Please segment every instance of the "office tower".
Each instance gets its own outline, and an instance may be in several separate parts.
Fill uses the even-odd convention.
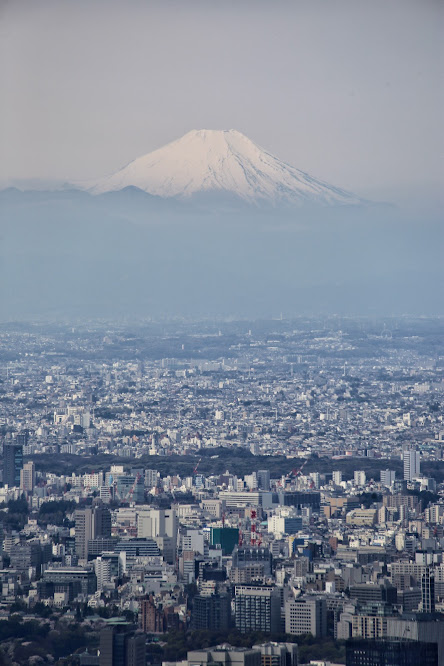
[[[33,462],[25,463],[22,470],[20,472],[20,489],[26,492],[27,491],[32,493],[34,489],[35,483],[35,466]]]
[[[416,478],[420,476],[420,453],[415,449],[407,449],[403,451],[404,476],[404,480],[411,481]]]
[[[145,486],[149,488],[153,488],[157,485],[158,475],[158,474],[157,470],[150,469],[146,469],[144,474],[144,478]]]
[[[285,605],[285,632],[292,635],[311,634],[315,637],[322,637],[326,636],[327,628],[327,612],[325,599],[317,597],[306,597],[301,599],[287,601]]]
[[[265,576],[270,576],[272,569],[272,555],[269,549],[264,547],[236,547],[233,552],[232,559],[232,567],[236,567],[240,569],[244,569],[249,567],[254,564],[259,564],[263,565],[263,571]]]
[[[9,487],[20,487],[20,473],[23,467],[23,445],[18,443],[12,443],[10,444],[5,444],[3,450],[3,483]]]
[[[380,484],[386,487],[390,487],[394,483],[396,475],[396,472],[392,470],[387,469],[385,470],[381,470],[380,475]]]
[[[100,556],[96,558],[94,564],[94,568],[97,579],[97,589],[101,591],[111,580],[112,574],[112,564],[111,560],[102,558]]]
[[[360,470],[354,472],[354,485],[363,487],[366,483],[366,475],[365,471],[360,471]]]
[[[292,535],[298,533],[302,528],[302,517],[294,510],[288,510],[280,511],[275,515],[268,518],[268,532],[273,534],[277,537],[283,534]]]
[[[428,643],[406,639],[400,640],[378,640],[372,639],[355,639],[347,640],[346,645],[346,666],[419,666],[438,666],[438,647],[436,643]]]
[[[260,631],[266,633],[279,633],[281,630],[281,606],[280,593],[277,587],[270,586],[252,585],[239,585],[235,587],[235,620],[236,628],[242,633],[247,633],[251,631]]]
[[[146,649],[145,645],[146,637],[145,633],[136,633],[130,630],[129,625],[124,625],[120,626],[109,626],[101,630],[100,635],[100,655],[99,666],[145,666],[146,662]]]
[[[434,574],[428,566],[422,576],[421,582],[422,602],[422,611],[425,613],[435,613],[435,581]]]
[[[137,532],[138,538],[150,538],[154,539],[167,562],[171,563],[175,562],[177,547],[178,525],[178,518],[175,510],[155,509],[150,509],[139,511],[137,519]]]
[[[19,445],[23,446],[27,446],[29,441],[29,432],[28,430],[24,430],[23,432],[17,434],[16,439],[16,443]]]
[[[212,546],[220,545],[222,549],[223,555],[231,555],[239,540],[239,528],[224,527],[220,528],[216,527],[211,527],[210,536],[210,542]]]
[[[363,605],[368,605],[382,603],[394,605],[397,603],[397,588],[388,583],[389,582],[385,580],[383,584],[371,583],[358,583],[350,586],[350,597],[357,600],[358,604]]]
[[[88,555],[88,542],[101,537],[110,537],[111,533],[111,515],[108,509],[102,505],[98,505],[82,509],[75,510],[75,545],[76,553],[80,559],[87,559]]]
[[[194,597],[191,621],[193,629],[197,630],[228,631],[230,622],[231,608],[231,602],[229,594],[212,594],[207,596],[199,595]]]
[[[339,486],[342,482],[342,472],[340,471],[333,471],[332,476],[332,480],[334,484],[335,485]]]
[[[270,471],[268,470],[258,470],[257,474],[258,484],[259,489],[268,491],[270,488]]]

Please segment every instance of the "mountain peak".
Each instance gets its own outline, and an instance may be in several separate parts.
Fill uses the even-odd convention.
[[[234,129],[221,130],[207,129],[195,129],[163,147],[138,158],[114,174],[90,184],[88,189],[95,194],[119,190],[129,186],[136,187],[150,194],[166,198],[189,199],[196,195],[203,194],[233,195],[253,204],[268,203],[275,205],[282,203],[301,204],[345,205],[363,203],[357,196],[323,182],[283,162],[257,145],[242,133]]]

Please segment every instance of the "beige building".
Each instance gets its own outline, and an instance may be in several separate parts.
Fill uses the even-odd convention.
[[[361,526],[372,526],[376,524],[378,516],[378,511],[375,509],[356,509],[346,514],[346,522],[348,525]]]

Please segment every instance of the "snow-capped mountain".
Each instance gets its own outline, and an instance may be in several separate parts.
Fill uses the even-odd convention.
[[[237,130],[193,130],[176,140],[159,149],[138,158],[112,175],[87,184],[86,189],[95,194],[121,190],[128,187],[136,187],[150,194],[165,198],[190,199],[198,195],[213,194],[235,196],[249,203],[292,204],[355,205],[364,202],[355,195],[321,181],[283,162],[258,146]]]

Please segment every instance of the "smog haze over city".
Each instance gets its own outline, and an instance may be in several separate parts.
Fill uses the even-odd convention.
[[[443,52],[444,4],[436,0],[293,0],[93,0],[5,0],[0,5],[1,164],[0,189],[0,666],[388,666],[444,666],[444,504],[443,197],[444,163]]]
[[[440,2],[292,2],[128,2],[62,2],[13,2],[2,6],[2,152],[0,205],[2,209],[2,319],[146,316],[227,316],[272,317],[281,314],[442,314],[442,182],[443,174],[442,89],[440,82],[442,9]],[[350,197],[326,197],[279,169],[268,170],[257,147],[278,159],[280,167],[292,167],[318,182],[352,193]],[[206,141],[183,141],[152,161],[136,162],[124,178],[111,178],[108,189],[96,186],[139,159],[201,129],[209,132]],[[231,130],[252,143],[239,147],[239,140],[221,141],[220,131]]]

